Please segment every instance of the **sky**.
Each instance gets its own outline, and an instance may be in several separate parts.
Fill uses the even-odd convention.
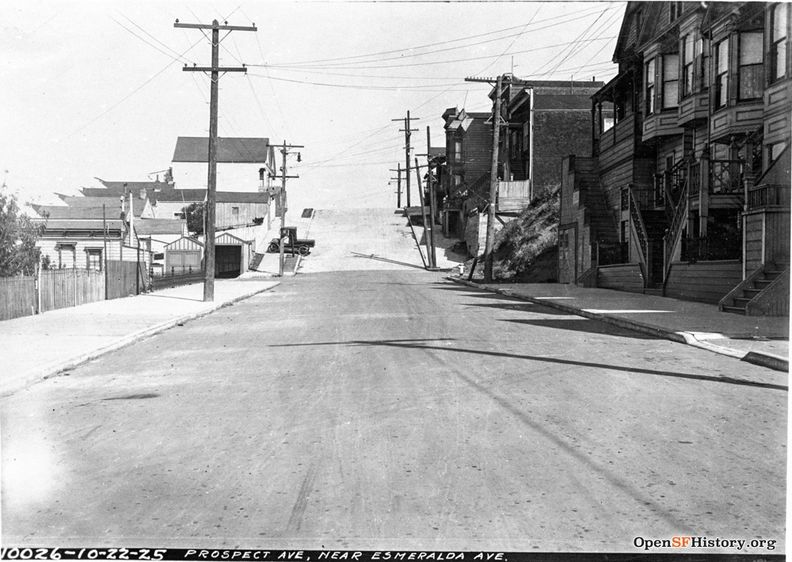
[[[227,73],[219,80],[219,136],[268,137],[274,142],[304,145],[299,164],[294,156],[289,159],[289,173],[301,176],[288,182],[290,206],[325,208],[392,206],[396,201],[393,167],[404,160],[402,122],[393,122],[411,111],[417,131],[412,137],[416,155],[426,153],[426,126],[430,127],[432,146],[444,146],[442,113],[448,106],[490,112],[489,85],[464,81],[465,76],[491,76],[511,72],[524,79],[609,80],[618,70],[611,61],[626,2],[373,2],[341,1],[221,2],[78,0],[4,0],[0,5],[0,127],[0,172],[8,189],[24,201],[53,202],[55,193],[77,194],[80,187],[99,185],[95,177],[113,181],[146,181],[169,167],[177,136],[208,136],[209,77],[200,72],[182,72],[182,65],[210,65],[211,42],[199,29],[174,29],[173,22],[210,23],[214,19],[234,25],[257,25],[258,32],[233,31],[221,41],[220,65],[249,67],[247,74]]]

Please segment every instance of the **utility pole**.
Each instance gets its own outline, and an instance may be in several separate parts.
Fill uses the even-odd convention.
[[[410,153],[411,149],[410,142],[411,132],[419,130],[410,128],[411,120],[419,120],[420,118],[411,117],[408,110],[405,118],[392,119],[392,121],[404,121],[404,129],[399,130],[405,132],[405,164],[406,186],[406,202],[408,208],[410,205]]]
[[[424,234],[427,256],[428,265],[427,269],[431,269],[435,268],[432,258],[433,251],[430,244],[431,232],[431,228],[430,219],[427,218],[426,208],[424,204],[423,189],[420,176],[420,166],[416,157],[415,159],[415,169],[417,181],[417,186],[421,208],[422,218],[424,226]]]
[[[492,121],[493,131],[489,202],[487,207],[488,211],[488,217],[484,257],[485,262],[484,281],[488,283],[492,282],[494,235],[495,210],[498,186],[497,169],[498,162],[499,140],[501,121],[501,100],[503,81],[503,75],[497,76]],[[464,81],[475,82],[483,82],[492,83],[493,78],[477,78],[467,77]]]
[[[210,67],[201,67],[197,66],[189,67],[185,64],[182,71],[209,72],[211,77],[210,102],[210,117],[208,147],[208,173],[206,205],[204,211],[205,228],[204,283],[203,302],[214,301],[215,249],[216,174],[216,154],[218,130],[218,84],[221,72],[247,72],[247,67],[219,67],[219,31],[257,31],[256,26],[231,26],[225,22],[221,26],[217,20],[213,20],[212,24],[194,24],[180,23],[178,18],[174,24],[174,28],[186,28],[203,30],[212,29],[212,62]]]
[[[429,194],[429,202],[430,210],[429,214],[430,218],[430,229],[429,233],[431,241],[431,254],[430,261],[433,267],[437,268],[436,257],[436,252],[434,231],[436,207],[436,195],[432,179],[431,154],[431,142],[430,127],[426,126],[427,142],[427,186]]]
[[[396,180],[397,182],[397,208],[401,208],[401,165],[397,163],[397,169],[391,169],[388,171],[397,171],[397,178],[391,178],[391,181]]]
[[[282,165],[280,169],[281,173],[281,187],[279,197],[280,212],[281,216],[279,242],[279,276],[283,277],[284,271],[284,254],[285,246],[284,242],[285,218],[287,209],[286,180],[300,178],[296,175],[290,176],[287,175],[287,157],[290,152],[289,149],[294,148],[304,148],[304,145],[290,145],[284,140],[280,151],[282,155]],[[294,241],[292,241],[292,248],[294,248]]]

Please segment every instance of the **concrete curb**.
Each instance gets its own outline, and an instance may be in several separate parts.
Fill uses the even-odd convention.
[[[697,339],[694,334],[687,332],[676,332],[671,330],[626,319],[591,312],[568,305],[547,300],[523,295],[507,289],[484,287],[480,284],[450,276],[445,278],[456,283],[530,302],[588,318],[598,320],[611,325],[668,340],[689,345],[734,358],[778,371],[789,372],[789,359],[767,353],[737,350]]]
[[[207,308],[189,313],[181,316],[121,337],[107,345],[86,353],[50,363],[9,387],[0,391],[0,396],[7,396],[41,380],[45,380],[108,353],[121,349],[153,335],[163,332],[173,327],[208,315],[218,310],[232,305],[237,302],[274,288],[281,283],[276,282],[272,286],[248,292],[223,302],[213,304]]]

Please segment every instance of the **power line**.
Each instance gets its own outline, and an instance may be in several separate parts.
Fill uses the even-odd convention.
[[[363,90],[386,91],[403,91],[407,90],[426,91],[427,88],[438,88],[443,86],[443,84],[408,86],[389,86],[385,85],[367,86],[347,84],[329,83],[299,80],[275,77],[276,76],[267,76],[260,74],[250,73],[250,76],[265,78],[278,81],[301,84],[305,84],[328,87]],[[451,86],[463,84],[462,82],[450,84]]]
[[[495,55],[488,55],[455,59],[434,61],[419,62],[402,64],[366,66],[330,67],[315,67],[319,69],[328,69],[332,70],[339,69],[347,69],[351,70],[360,69],[377,69],[398,68],[415,67],[442,64],[448,64],[458,62],[465,62],[474,60],[495,59],[499,58],[507,54],[521,54],[533,52],[569,45],[569,42],[561,43],[537,47]],[[270,65],[252,64],[248,64],[249,67],[261,67],[276,71],[280,69],[279,67]],[[592,40],[606,40],[615,39],[616,36],[596,38]]]
[[[69,135],[79,132],[86,128],[133,96],[177,62],[181,62],[175,58],[171,58],[173,59],[157,72],[146,80],[138,87],[117,102],[110,106],[102,112],[82,126],[70,132]],[[182,56],[191,50],[200,43],[203,41],[199,39],[179,55]]]
[[[296,61],[283,63],[274,66],[295,66],[318,63],[360,59],[402,52],[410,50],[415,50],[468,40],[522,28],[526,24],[522,24],[488,32],[462,37],[460,38],[403,48],[366,54],[304,61]],[[555,16],[542,20],[538,20],[536,24],[552,21],[567,17],[566,13],[565,15]],[[596,10],[589,13],[573,19],[580,19],[597,12]],[[559,25],[568,22],[564,21],[555,25]]]
[[[194,63],[194,61],[183,57],[174,49],[156,37],[127,16],[123,16],[126,20],[137,28],[142,32],[174,55],[182,61],[186,61],[190,63]],[[149,43],[124,26],[114,19],[115,22],[140,39],[152,46],[157,48]]]

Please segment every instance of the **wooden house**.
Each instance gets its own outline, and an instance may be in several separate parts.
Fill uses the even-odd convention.
[[[561,160],[569,154],[577,153],[588,154],[591,150],[591,96],[603,86],[604,82],[590,81],[578,81],[526,80],[507,75],[502,88],[501,116],[506,125],[501,133],[499,152],[499,210],[518,211],[544,191],[558,189],[561,184]],[[493,100],[496,92],[494,88],[489,94]]]
[[[134,235],[130,244],[127,221],[117,208],[112,212],[102,208],[91,207],[34,206],[40,216],[32,219],[45,227],[37,242],[43,258],[49,262],[51,269],[88,269],[101,270],[105,260],[124,261],[141,261],[150,266],[150,253],[147,245],[141,245]]]
[[[276,173],[275,150],[267,138],[236,138],[220,137],[217,143],[216,157],[217,163],[217,191],[267,192],[271,186],[272,178]],[[172,172],[174,183],[183,189],[207,188],[208,137],[178,137],[172,161]]]
[[[492,126],[488,121],[492,114],[467,112],[463,109],[449,108],[443,114],[446,143],[446,170],[443,189],[445,195],[442,207],[444,233],[464,238],[468,225],[468,217],[485,208],[488,199],[492,149]]]
[[[270,207],[270,194],[263,192],[238,192],[216,191],[216,207],[215,225],[217,229],[225,229],[264,224],[269,225],[271,220]],[[162,191],[147,198],[141,217],[148,219],[179,219],[184,218],[184,208],[193,203],[203,203],[206,199],[206,189],[175,189],[170,191]]]
[[[772,293],[789,277],[789,156],[792,67],[790,63],[789,3],[735,3],[630,2],[626,9],[614,56],[619,74],[592,96],[593,151],[565,159],[559,244],[560,280],[720,303],[724,310],[747,312],[751,299],[767,300],[768,293],[753,285],[733,296],[736,287],[758,275]]]

